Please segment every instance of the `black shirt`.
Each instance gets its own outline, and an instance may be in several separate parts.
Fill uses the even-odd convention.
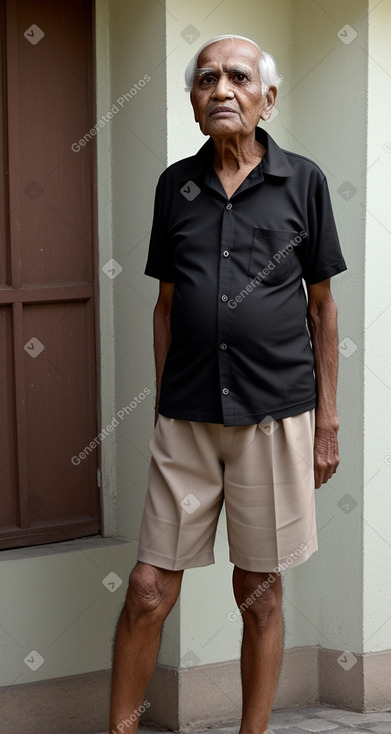
[[[172,340],[163,372],[159,412],[168,417],[228,425],[244,425],[296,415],[316,407],[316,393],[313,353],[307,323],[307,302],[303,279],[308,285],[322,281],[346,269],[335,226],[326,179],[316,164],[304,157],[281,149],[263,129],[256,127],[256,137],[268,151],[229,200],[213,167],[214,144],[210,138],[196,155],[174,163],[164,171],[158,182],[146,274],[163,281],[175,283],[171,317]]]

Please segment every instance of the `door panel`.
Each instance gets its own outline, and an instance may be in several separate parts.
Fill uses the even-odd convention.
[[[32,335],[44,345],[43,351],[36,358],[25,352],[24,361],[26,388],[27,463],[29,482],[29,496],[33,495],[40,503],[33,515],[34,522],[88,515],[90,503],[90,493],[93,488],[96,477],[92,476],[85,460],[78,465],[71,461],[92,439],[90,427],[94,419],[93,410],[95,397],[85,365],[89,363],[90,353],[89,333],[91,326],[88,311],[88,302],[29,305],[25,306],[23,322],[23,343],[32,343]]]
[[[89,0],[7,0],[2,12],[1,29],[3,40],[1,102],[4,113],[1,133],[0,212],[0,408],[4,420],[0,428],[0,547],[50,542],[99,532],[99,493],[96,482],[99,444],[77,463],[71,461],[97,436],[93,215],[93,168],[94,140],[75,153],[70,146],[92,128],[92,6]]]

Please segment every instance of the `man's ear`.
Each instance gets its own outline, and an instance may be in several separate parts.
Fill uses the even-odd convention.
[[[200,122],[199,121],[197,116],[196,109],[194,103],[193,95],[193,91],[191,89],[190,96],[190,100],[193,108],[194,118],[196,123]]]
[[[260,114],[261,119],[266,120],[270,118],[275,102],[277,95],[277,89],[274,85],[268,88],[265,99],[266,99],[264,106],[261,111]]]

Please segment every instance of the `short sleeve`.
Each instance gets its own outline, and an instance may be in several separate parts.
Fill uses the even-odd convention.
[[[145,271],[145,274],[165,282],[175,282],[175,274],[173,252],[169,245],[169,240],[167,234],[167,224],[165,215],[164,188],[164,182],[163,177],[161,177],[156,188],[154,206],[153,220],[149,245],[149,249]]]
[[[302,242],[301,255],[303,270],[303,277],[308,285],[314,284],[331,277],[347,269],[340,245],[332,209],[329,191],[326,179],[324,175],[318,182],[315,191],[309,201],[308,206],[308,223],[307,236]]]

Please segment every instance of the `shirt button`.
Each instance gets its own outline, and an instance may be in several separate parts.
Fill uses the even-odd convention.
[[[222,393],[223,391],[223,395],[228,395],[230,391],[229,390],[228,388],[223,388]]]
[[[227,344],[225,343],[221,343],[220,345],[220,349],[224,351],[225,350],[227,349]]]
[[[223,253],[224,258],[225,257],[228,257],[229,255],[229,251],[225,250]]]
[[[230,203],[229,203],[226,205],[226,209],[229,210],[233,209],[232,208],[232,204]]]
[[[224,294],[224,295],[221,296],[222,303],[223,301],[224,303],[228,301],[228,296]]]

